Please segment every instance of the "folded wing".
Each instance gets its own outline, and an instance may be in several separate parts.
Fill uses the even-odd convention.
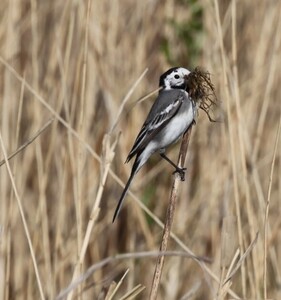
[[[150,113],[148,115],[147,119],[143,125],[127,158],[126,161],[127,162],[135,155],[140,151],[146,147],[146,146],[161,129],[174,117],[180,108],[184,99],[183,93],[174,93],[163,91],[159,95],[151,109]]]

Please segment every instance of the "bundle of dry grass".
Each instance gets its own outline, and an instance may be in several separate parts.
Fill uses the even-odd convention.
[[[215,89],[210,77],[210,73],[207,71],[205,71],[199,67],[196,67],[190,74],[188,77],[187,90],[190,95],[194,100],[199,108],[201,108],[207,115],[210,121],[215,121],[210,115],[210,111],[214,106],[218,106],[218,100],[216,96]]]

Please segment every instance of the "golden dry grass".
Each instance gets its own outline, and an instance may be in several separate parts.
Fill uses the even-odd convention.
[[[169,67],[160,49],[161,42],[164,36],[170,45],[175,58],[186,51],[167,21],[170,17],[178,22],[190,18],[190,8],[179,1],[41,1],[8,0],[0,2],[0,92],[0,160],[4,159],[35,134],[50,118],[54,118],[52,124],[26,148],[0,169],[0,299],[54,299],[91,266],[91,275],[68,295],[68,299],[119,299],[139,285],[146,287],[135,299],[148,299],[156,257],[136,257],[137,253],[158,250],[162,232],[160,220],[164,220],[172,181],[172,168],[155,155],[137,176],[132,185],[132,190],[116,223],[111,223],[113,211],[131,168],[123,163],[153,100],[132,106],[136,100],[157,88],[159,75]],[[225,113],[223,123],[211,123],[202,111],[193,130],[187,157],[187,179],[181,186],[169,249],[212,258],[210,265],[181,255],[166,257],[159,293],[159,299],[270,299],[281,299],[281,170],[280,139],[275,148],[278,125],[280,121],[281,13],[281,1],[198,1],[204,10],[202,41],[203,50],[199,61],[185,60],[183,66],[188,67],[198,64],[210,72]],[[173,147],[168,154],[173,159],[177,158],[178,147]],[[123,282],[117,287],[115,296],[111,298],[115,285],[123,276]],[[141,200],[148,209],[149,217],[140,207]],[[129,97],[124,109],[120,105],[129,93]],[[137,85],[133,86],[147,68],[149,68]],[[132,253],[127,256],[115,256],[122,253]],[[252,248],[243,255],[253,241]],[[237,272],[229,278],[236,266]],[[231,265],[234,256],[237,260]]]

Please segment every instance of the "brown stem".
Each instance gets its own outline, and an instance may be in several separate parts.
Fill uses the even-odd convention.
[[[179,185],[181,180],[180,176],[175,176],[170,196],[169,203],[167,210],[165,224],[161,243],[160,248],[160,252],[164,252],[167,251],[167,247],[170,236],[174,215],[179,188]],[[158,257],[155,269],[151,290],[150,295],[150,300],[154,300],[156,299],[164,263],[165,256],[160,254]],[[181,169],[184,165],[191,133],[192,126],[186,132],[183,137],[180,149],[178,160],[178,165]]]

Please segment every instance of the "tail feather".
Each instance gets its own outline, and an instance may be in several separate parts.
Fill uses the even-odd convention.
[[[136,173],[133,169],[131,173],[131,174],[122,193],[122,194],[118,203],[115,211],[114,214],[112,222],[113,223],[118,216],[120,211],[125,197],[127,193],[132,180],[134,177]]]
[[[150,152],[148,156],[147,153],[144,157],[143,152],[144,151],[142,151],[137,154],[137,155],[134,163],[132,169],[130,176],[126,184],[119,201],[115,210],[112,222],[113,223],[118,216],[120,211],[125,197],[128,191],[130,185],[134,177],[138,172],[143,165],[147,160],[150,156],[151,154]]]

